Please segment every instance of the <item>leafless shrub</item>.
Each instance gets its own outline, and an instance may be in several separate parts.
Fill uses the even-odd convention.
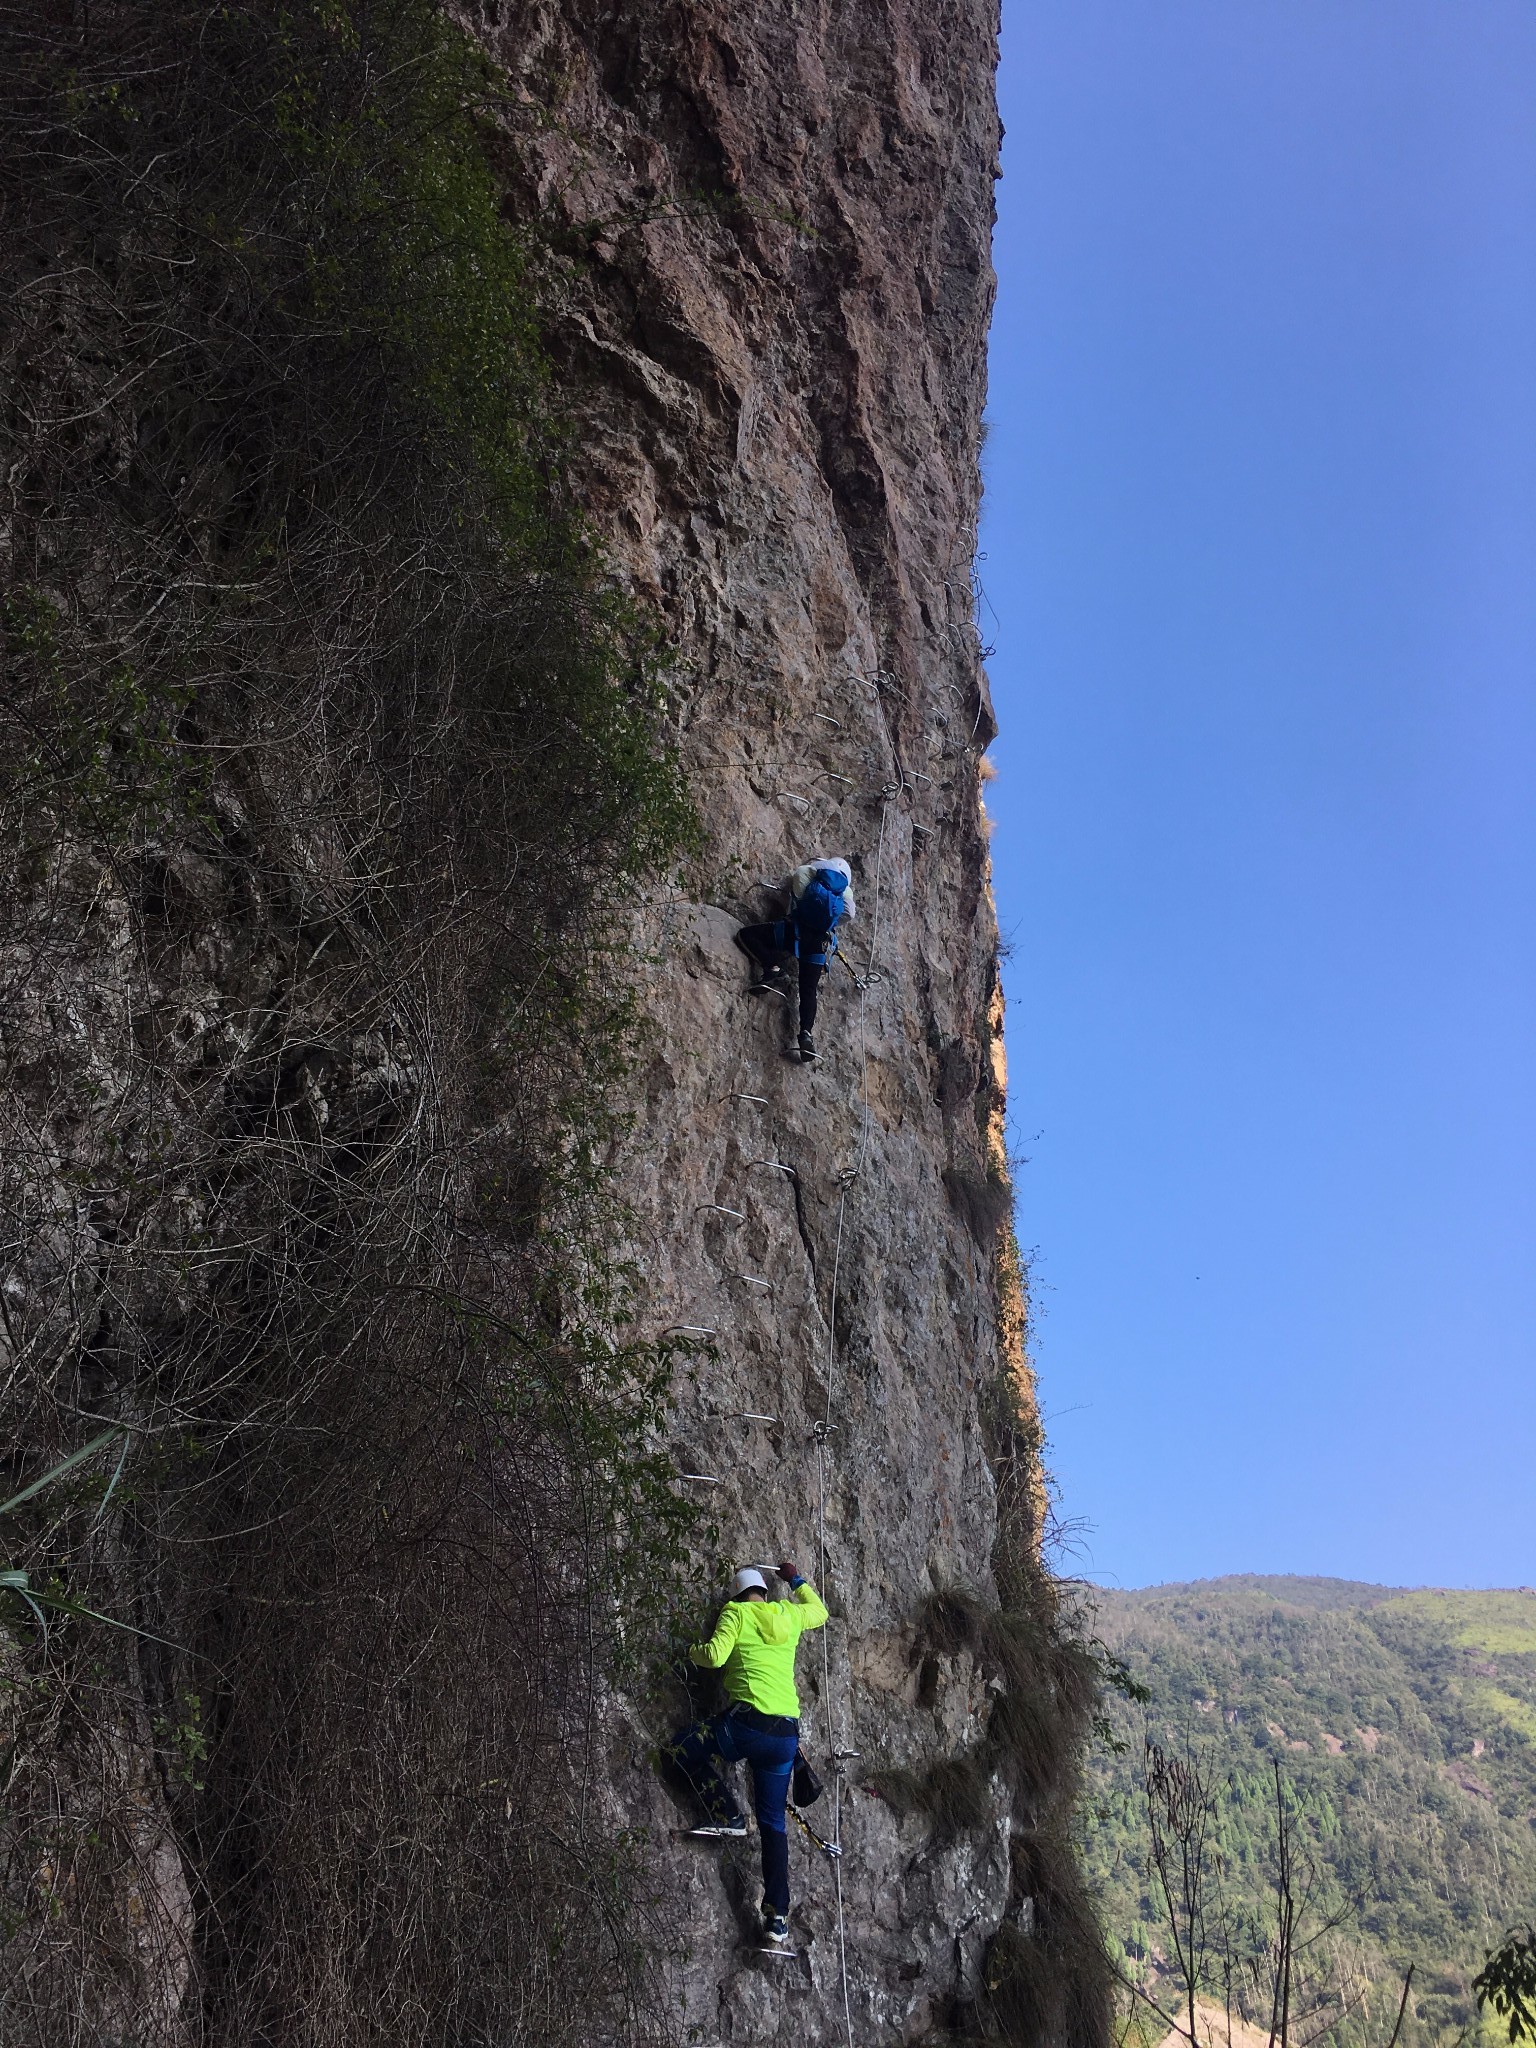
[[[1265,1921],[1245,1924],[1231,1907],[1225,1883],[1228,1866],[1222,1843],[1222,1788],[1209,1755],[1190,1748],[1174,1756],[1149,1739],[1145,1742],[1143,1779],[1151,1867],[1161,1898],[1170,1951],[1165,1972],[1178,1992],[1178,2005],[1170,2011],[1146,1985],[1128,1979],[1127,2037],[1176,2033],[1193,2048],[1206,2048],[1222,2037],[1230,2047],[1237,2026],[1267,2028],[1270,2048],[1311,2048],[1366,2012],[1370,1980],[1352,1965],[1337,1936],[1353,1919],[1352,1902],[1328,1897],[1322,1868],[1310,1853],[1301,1817],[1277,1759],[1273,1760],[1272,1910]],[[1387,2048],[1395,2048],[1404,2024],[1413,1974],[1408,1968]]]

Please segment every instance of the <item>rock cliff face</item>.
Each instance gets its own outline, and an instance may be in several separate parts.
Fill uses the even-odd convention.
[[[99,1619],[46,1637],[11,1596],[1,1617],[0,2034],[21,2044],[358,2048],[380,2041],[1009,2042],[1099,2048],[1104,1977],[1064,1827],[1096,1674],[1038,1563],[1040,1484],[1002,1145],[1001,1010],[979,778],[993,728],[971,596],[996,146],[993,0],[461,0],[456,18],[497,60],[489,80],[429,0],[277,9],[102,6],[11,43],[31,169],[0,185],[0,370],[15,447],[0,495],[0,1127],[0,1460],[26,1508],[0,1532],[43,1600],[79,1592]],[[757,1846],[675,1840],[692,1811],[657,1766],[668,1731],[709,1699],[605,1654],[615,1530],[674,1547],[673,1490],[705,1510],[715,1567],[794,1556],[826,1593],[833,1619],[800,1653],[806,1748],[830,1786],[792,1842],[793,1955],[756,1950]],[[859,907],[823,996],[814,1066],[795,1058],[793,997],[750,993],[735,928],[781,911],[786,872],[816,853],[851,862]],[[653,882],[680,811],[627,635],[649,616],[675,653],[667,714],[705,829],[680,878]],[[587,1143],[613,1131],[633,1291],[599,1285]],[[604,1000],[614,898],[630,918],[639,1061],[596,1102],[625,1030]],[[649,1647],[710,1620],[719,1582],[621,1589]],[[566,477],[636,605],[609,610],[563,520]],[[680,1339],[672,1405],[653,1439],[649,1342]],[[528,340],[540,318],[565,434],[553,451]],[[635,1321],[600,1333],[563,1313],[587,1283]]]
[[[755,1840],[721,1853],[678,1843],[655,1851],[683,2021],[704,2042],[840,2039],[848,2006],[855,2039],[916,2039],[977,1997],[982,1956],[1011,1906],[1010,1799],[994,1777],[979,1824],[949,1839],[881,1787],[976,1746],[995,1690],[969,1652],[923,1659],[918,1624],[925,1602],[957,1585],[989,1599],[999,1510],[985,1422],[1010,1363],[999,1325],[1001,1022],[978,759],[994,731],[971,604],[997,148],[994,0],[726,1],[717,5],[487,7],[471,21],[524,97],[507,174],[516,205],[576,251],[553,336],[589,511],[637,591],[660,607],[679,648],[679,730],[710,841],[687,900],[652,904],[640,938],[652,1038],[624,1174],[651,1323],[709,1333],[678,1392],[676,1464],[717,1517],[723,1554],[820,1570],[835,1619],[800,1651],[809,1748],[822,1765],[848,1751],[816,1826],[839,1824],[844,1857],[834,1867],[801,1834],[792,1846],[796,1961],[758,1963],[747,1943],[758,1892]],[[777,913],[785,871],[818,852],[850,859],[860,908],[822,1002],[815,1067],[793,1061],[793,1003],[750,993],[735,927]],[[650,1769],[657,1710],[632,1703],[614,1739],[616,1808],[663,1844],[682,1816]]]

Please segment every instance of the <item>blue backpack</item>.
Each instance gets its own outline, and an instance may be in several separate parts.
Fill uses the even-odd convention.
[[[828,955],[836,950],[835,928],[843,913],[843,897],[849,882],[840,872],[826,868],[818,868],[794,906],[792,917],[799,938],[827,941],[805,956],[815,964],[824,964]]]

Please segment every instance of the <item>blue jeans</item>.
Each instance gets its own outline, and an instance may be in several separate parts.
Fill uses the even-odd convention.
[[[755,1809],[760,1835],[766,1909],[786,1914],[789,1903],[786,1807],[798,1742],[798,1724],[781,1723],[793,1732],[775,1733],[754,1725],[744,1714],[731,1710],[714,1718],[693,1723],[674,1738],[669,1751],[699,1797],[711,1821],[726,1822],[741,1819],[719,1769],[720,1762],[746,1761],[751,1768]]]

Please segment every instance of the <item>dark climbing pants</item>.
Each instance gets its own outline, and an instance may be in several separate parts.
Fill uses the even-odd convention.
[[[755,1814],[759,1828],[766,1909],[787,1914],[789,1903],[787,1821],[786,1807],[798,1742],[798,1722],[787,1718],[758,1716],[748,1709],[734,1708],[724,1714],[692,1724],[673,1739],[669,1753],[687,1777],[712,1821],[724,1823],[741,1818],[719,1768],[721,1762],[747,1761],[752,1771]]]
[[[775,923],[745,926],[737,934],[738,943],[767,969],[783,967],[796,958],[796,934],[793,921],[786,919]],[[809,1032],[813,1029],[817,1011],[819,984],[825,967],[809,958],[799,957],[799,1029]],[[809,950],[814,950],[818,942],[805,936],[799,943]]]

